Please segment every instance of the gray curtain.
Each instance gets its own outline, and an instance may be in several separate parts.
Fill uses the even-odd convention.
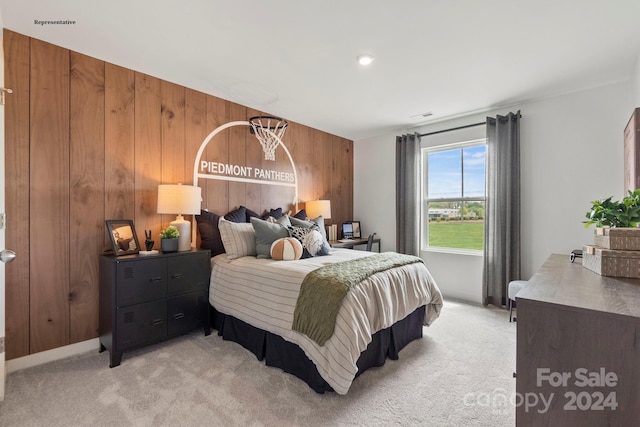
[[[520,279],[521,269],[520,213],[520,111],[503,116],[487,119],[487,153],[485,225],[484,246],[483,305],[491,304],[499,307],[507,304],[507,288],[510,281]]]
[[[420,135],[416,133],[411,135],[404,135],[396,137],[396,252],[419,256],[419,206],[421,199],[419,178],[420,174]]]

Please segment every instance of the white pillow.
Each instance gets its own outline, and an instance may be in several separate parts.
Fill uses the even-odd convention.
[[[318,256],[329,255],[330,251],[330,247],[318,230],[314,229],[317,226],[313,225],[314,228],[300,227],[295,226],[289,227],[290,236],[299,240],[305,250],[302,258],[306,258],[314,256]]]
[[[245,256],[256,256],[256,252],[255,231],[251,223],[238,223],[232,222],[220,217],[219,222],[219,228],[222,242],[226,253],[229,259],[234,259]]]
[[[304,248],[306,248],[310,255],[315,256],[319,256],[328,255],[330,251],[328,244],[319,231],[315,230],[311,230],[304,238],[302,243]]]

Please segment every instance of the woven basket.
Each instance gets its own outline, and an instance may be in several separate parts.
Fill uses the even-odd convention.
[[[595,229],[595,246],[607,249],[626,250],[640,250],[640,228],[616,228],[600,227]]]
[[[582,266],[603,276],[634,278],[640,278],[640,251],[630,251],[606,249],[595,246],[587,245],[583,247],[583,255]]]

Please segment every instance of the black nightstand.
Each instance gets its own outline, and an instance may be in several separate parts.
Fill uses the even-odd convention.
[[[110,367],[118,366],[121,362],[123,352],[189,332],[199,327],[203,327],[205,335],[209,335],[211,331],[208,316],[208,292],[210,276],[210,252],[206,250],[193,250],[189,251],[146,256],[133,255],[117,257],[104,255],[100,257],[100,308],[99,317],[100,339],[100,351],[108,350],[110,354]]]

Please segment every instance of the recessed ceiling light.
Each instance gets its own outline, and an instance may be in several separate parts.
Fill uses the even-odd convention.
[[[359,64],[365,66],[369,65],[373,62],[374,58],[373,55],[367,54],[362,54],[357,57],[357,60]]]

